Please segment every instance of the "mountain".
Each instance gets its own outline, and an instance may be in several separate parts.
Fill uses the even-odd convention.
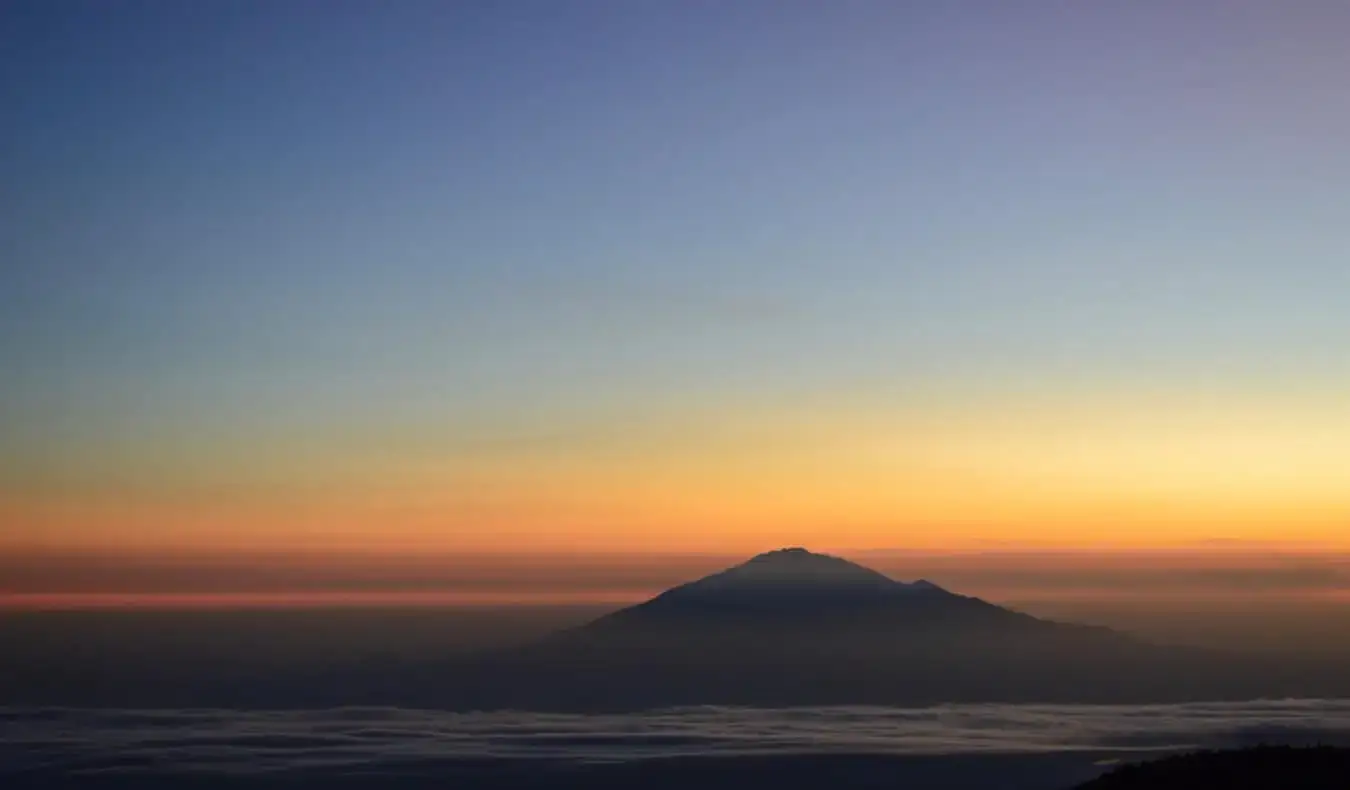
[[[181,661],[172,653],[133,662],[109,662],[97,655],[78,666],[54,656],[39,662],[19,661],[15,671],[0,672],[0,702],[12,705],[67,705],[105,707],[310,708],[340,706],[397,706],[456,710],[617,711],[693,705],[733,705],[775,708],[821,705],[923,706],[944,703],[1140,703],[1283,697],[1336,697],[1350,695],[1350,676],[1339,663],[1249,657],[1201,649],[1154,645],[1109,629],[1040,619],[922,581],[903,583],[847,560],[793,548],[764,553],[723,571],[676,587],[651,599],[519,647],[461,656],[384,656],[374,644],[370,654],[294,665],[196,658]]]
[[[769,706],[860,704],[926,705],[947,702],[1144,702],[1240,698],[1285,693],[1284,680],[1231,656],[1207,650],[1152,645],[1110,629],[1045,620],[946,590],[925,580],[907,584],[838,557],[792,548],[762,553],[737,566],[673,588],[651,599],[521,648],[484,657],[476,670],[460,670],[455,706],[574,710],[633,709],[673,705],[722,704]]]
[[[621,610],[588,624],[553,636],[547,645],[612,649],[640,644],[658,644],[663,651],[685,642],[704,655],[716,656],[729,640],[778,649],[791,645],[798,652],[817,648],[839,652],[864,643],[872,649],[884,644],[911,647],[937,640],[1043,635],[1066,628],[965,596],[955,595],[928,581],[906,584],[847,560],[795,547],[759,554],[744,563],[669,590],[644,603]],[[1104,639],[1112,636],[1106,629],[1092,629]]]

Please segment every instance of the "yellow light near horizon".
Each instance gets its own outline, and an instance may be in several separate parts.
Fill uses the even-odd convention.
[[[423,547],[447,550],[751,550],[793,542],[818,546],[956,548],[994,541],[1045,545],[1138,547],[1217,538],[1312,540],[1350,546],[1350,470],[1343,449],[1350,446],[1350,410],[1333,402],[1189,402],[1142,398],[1131,399],[902,406],[844,401],[778,410],[737,408],[671,419],[593,421],[547,443],[527,436],[472,443],[454,435],[413,448],[376,437],[345,447],[268,447],[267,464],[245,465],[246,452],[220,453],[215,467],[208,456],[194,478],[175,480],[160,462],[134,486],[102,491],[69,486],[42,492],[11,484],[0,500],[0,516],[12,527],[0,534],[0,548],[29,545],[233,547]]]

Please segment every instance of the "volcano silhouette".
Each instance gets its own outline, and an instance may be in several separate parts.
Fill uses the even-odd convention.
[[[943,703],[1146,703],[1233,699],[1339,697],[1350,695],[1350,676],[1340,661],[1300,660],[1150,644],[1111,629],[1044,620],[922,581],[904,583],[844,559],[793,548],[767,552],[728,569],[671,589],[646,601],[524,645],[471,654],[408,656],[369,654],[356,659],[282,667],[270,663],[221,666],[164,661],[97,667],[83,676],[55,662],[0,676],[0,696],[10,704],[112,707],[301,708],[353,706],[572,712],[631,711],[676,706],[726,705],[774,708],[825,705],[925,706]]]
[[[913,644],[915,640],[1034,631],[1040,633],[1061,627],[969,597],[953,594],[927,581],[906,584],[849,561],[795,547],[759,554],[744,563],[667,591],[652,599],[551,638],[548,643],[574,645],[594,643],[616,648],[618,643],[656,643],[667,650],[669,640],[691,641],[699,648],[712,652],[727,639],[760,643],[767,638],[780,647],[800,641],[824,649],[842,649],[857,641]],[[828,635],[839,641],[821,645],[821,638]],[[718,637],[716,643],[704,643],[702,637]]]
[[[1049,621],[946,590],[925,580],[907,584],[838,557],[791,548],[762,553],[739,565],[674,588],[646,601],[520,648],[484,657],[477,670],[462,672],[458,702],[481,708],[596,710],[712,704],[769,706],[864,704],[925,705],[946,702],[1130,702],[1240,698],[1252,695],[1251,675],[1229,656],[1205,650],[1154,645],[1106,628]]]

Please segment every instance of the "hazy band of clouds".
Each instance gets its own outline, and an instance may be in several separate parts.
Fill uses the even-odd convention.
[[[55,552],[0,555],[0,594],[67,593],[134,594],[358,592],[458,593],[472,595],[576,598],[637,599],[745,560],[745,556],[682,554],[660,555],[510,555],[394,554],[384,555],[249,553],[214,555],[163,555]],[[1094,594],[1106,596],[1269,595],[1342,595],[1350,593],[1350,556],[1338,552],[1228,552],[1171,553],[889,553],[881,552],[846,555],[901,580],[925,578],[956,591],[1003,600]]]
[[[922,709],[846,707],[771,710],[712,707],[669,709],[622,715],[571,715],[522,712],[457,713],[389,708],[354,708],[285,712],[209,710],[108,710],[0,707],[0,773],[31,771],[270,772],[313,768],[366,770],[436,761],[486,759],[586,761],[619,761],[675,756],[721,756],[823,753],[882,754],[1001,754],[1069,752],[1124,752],[1229,746],[1260,741],[1350,743],[1350,700],[1315,699],[1133,706],[1013,705],[953,705]]]

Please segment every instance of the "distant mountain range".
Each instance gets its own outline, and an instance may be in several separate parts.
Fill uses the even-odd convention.
[[[648,601],[550,637],[532,649],[559,655],[582,650],[598,658],[608,655],[642,659],[663,664],[676,655],[681,662],[726,664],[748,659],[771,665],[789,665],[816,657],[830,664],[885,655],[941,653],[983,645],[1011,654],[1026,649],[1039,650],[1066,639],[1081,648],[1089,643],[1116,648],[1127,647],[1132,641],[1109,630],[1044,621],[973,598],[954,594],[926,580],[906,584],[844,559],[792,547],[757,555],[744,563],[665,592]]]
[[[760,554],[739,565],[667,591],[649,600],[515,650],[498,652],[458,671],[456,681],[444,686],[449,704],[488,708],[631,709],[671,705],[726,704],[776,707],[831,704],[929,704],[945,702],[1034,702],[1095,703],[1249,698],[1294,691],[1291,680],[1269,667],[1216,651],[1149,644],[1111,629],[1043,620],[947,590],[924,580],[907,584],[838,557],[792,548]]]
[[[921,581],[903,583],[841,558],[790,548],[761,554],[721,572],[673,588],[651,599],[518,647],[463,656],[383,657],[375,643],[366,659],[338,656],[288,666],[149,652],[133,661],[106,661],[99,655],[53,655],[0,664],[0,704],[148,707],[301,708],[358,705],[385,705],[456,710],[615,711],[686,705],[789,707],[820,705],[926,705],[950,702],[1141,703],[1289,697],[1350,696],[1350,674],[1337,664],[1238,655],[1197,648],[1155,645],[1111,629],[1043,620]]]

